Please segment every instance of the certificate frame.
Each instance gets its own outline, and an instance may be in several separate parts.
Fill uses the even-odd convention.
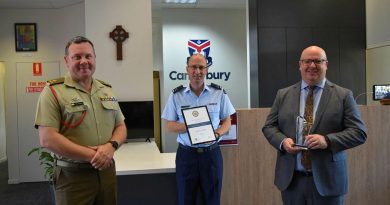
[[[211,120],[207,107],[208,106],[196,106],[198,107],[185,108],[181,109],[187,131],[190,141],[192,145],[202,144],[216,141],[217,140]]]

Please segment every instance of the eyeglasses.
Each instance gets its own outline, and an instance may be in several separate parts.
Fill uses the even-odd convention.
[[[311,65],[313,62],[315,65],[319,65],[328,60],[322,59],[301,59],[303,60],[299,60],[305,65]]]
[[[209,68],[207,66],[197,65],[190,65],[192,66],[187,66],[190,68],[194,70],[199,69],[201,71],[202,71],[207,68]]]

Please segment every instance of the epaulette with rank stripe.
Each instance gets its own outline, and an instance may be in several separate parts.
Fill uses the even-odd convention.
[[[112,85],[102,80],[96,79],[98,81],[104,85],[110,87],[111,89]]]
[[[227,94],[226,90],[221,87],[221,86],[217,84],[211,83],[210,86],[218,90],[223,90],[224,93]]]
[[[172,90],[173,93],[176,93],[180,91],[185,88],[183,85],[181,85],[177,87]]]
[[[64,83],[64,79],[66,78],[62,77],[60,78],[49,80],[47,81],[47,85],[48,83],[51,87],[51,85],[62,84]]]

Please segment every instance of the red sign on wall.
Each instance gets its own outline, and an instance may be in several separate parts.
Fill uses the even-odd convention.
[[[231,126],[229,130],[226,134],[222,136],[222,140],[218,143],[222,146],[225,145],[238,145],[237,127],[237,113],[235,113],[230,116],[231,118]]]
[[[27,86],[26,87],[26,93],[40,93],[43,89],[45,87],[46,83],[45,81],[37,82],[38,81],[33,81],[28,83],[30,84]]]
[[[33,63],[33,76],[42,76],[42,63]]]

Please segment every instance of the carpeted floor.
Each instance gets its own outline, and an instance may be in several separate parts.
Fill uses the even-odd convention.
[[[2,162],[0,165],[0,205],[49,205],[53,204],[52,201],[49,184],[46,182],[22,183],[18,184],[8,184],[8,166],[7,162]]]

